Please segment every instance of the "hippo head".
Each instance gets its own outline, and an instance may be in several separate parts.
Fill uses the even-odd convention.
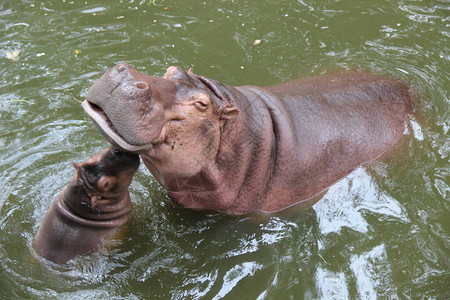
[[[133,176],[137,170],[139,165],[139,156],[135,154],[127,152],[122,152],[110,147],[81,163],[72,163],[78,172],[75,178],[80,186],[83,186],[86,191],[92,197],[96,198],[91,200],[90,206],[95,207],[96,205],[95,201],[102,198],[110,199],[113,203],[115,199],[120,200],[124,192],[127,192]]]
[[[214,160],[219,146],[221,129],[227,119],[235,118],[240,111],[234,106],[232,97],[225,86],[220,83],[192,73],[192,69],[186,72],[179,67],[169,67],[163,78],[150,76],[140,73],[126,64],[119,64],[106,73],[94,83],[88,92],[82,106],[105,137],[109,140],[111,144],[124,150],[140,154],[149,169],[159,181],[163,180],[157,173],[171,174],[178,174],[184,170],[188,170],[192,174],[198,172],[202,162]]]

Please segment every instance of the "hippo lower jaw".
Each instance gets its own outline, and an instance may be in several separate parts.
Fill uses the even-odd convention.
[[[153,144],[137,145],[132,145],[125,141],[116,131],[112,126],[112,125],[105,113],[99,108],[94,107],[89,101],[86,100],[82,102],[82,106],[85,111],[94,122],[100,130],[103,135],[114,145],[127,151],[136,152],[145,149],[151,148]]]

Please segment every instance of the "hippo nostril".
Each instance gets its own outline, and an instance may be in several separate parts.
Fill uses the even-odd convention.
[[[149,89],[149,87],[147,83],[143,82],[139,82],[135,84],[137,85],[136,86],[138,89],[145,90]]]
[[[120,64],[117,69],[119,72],[122,72],[126,70],[127,68],[125,64]]]

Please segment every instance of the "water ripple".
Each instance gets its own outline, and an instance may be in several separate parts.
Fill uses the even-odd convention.
[[[448,293],[448,251],[450,244],[448,231],[449,193],[449,106],[448,2],[404,0],[394,4],[386,0],[360,2],[342,1],[263,1],[257,4],[244,1],[202,1],[193,3],[180,0],[164,1],[148,1],[89,2],[65,1],[0,1],[0,178],[0,261],[0,295],[6,298],[136,299],[155,298],[174,299],[249,298],[253,299],[304,298],[441,298]],[[118,239],[90,254],[76,259],[63,268],[43,263],[32,254],[32,239],[49,204],[75,173],[70,161],[81,161],[108,145],[72,98],[81,100],[94,79],[117,62],[129,62],[142,72],[161,76],[169,65],[194,66],[197,73],[234,85],[249,84],[266,85],[310,75],[350,69],[364,69],[410,83],[420,100],[415,107],[420,114],[412,119],[403,143],[389,155],[361,167],[331,187],[311,210],[299,212],[291,209],[274,215],[236,217],[196,212],[182,208],[173,202],[142,166],[130,189],[133,202],[133,214],[122,239]],[[21,50],[17,62],[4,58],[6,51]]]

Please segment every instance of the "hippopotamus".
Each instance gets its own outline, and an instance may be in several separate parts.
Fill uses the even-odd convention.
[[[393,147],[404,133],[413,108],[412,92],[407,84],[367,72],[354,70],[310,77],[264,87],[246,85],[234,87],[175,66],[169,67],[162,78],[144,74],[123,63],[114,67],[100,77],[88,91],[82,106],[98,128],[114,147],[139,154],[146,167],[173,199],[184,207],[219,211],[234,214],[256,211],[275,212],[315,196],[362,164],[374,159]]]
[[[41,256],[57,264],[62,264],[79,255],[85,254],[95,249],[99,244],[127,221],[127,216],[131,208],[131,203],[128,188],[139,165],[139,156],[133,153],[125,152],[120,152],[116,149],[110,147],[83,162],[73,164],[76,169],[76,174],[66,188],[61,191],[52,203],[41,224],[34,241],[35,251]]]

